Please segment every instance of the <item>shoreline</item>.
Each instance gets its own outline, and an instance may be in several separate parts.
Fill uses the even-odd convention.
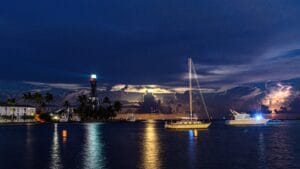
[[[58,123],[62,124],[73,123],[104,123],[123,122],[127,122],[128,116],[130,114],[124,113],[122,113],[117,115],[114,119],[106,120],[89,120],[78,122],[79,121],[61,122],[49,122],[41,123],[34,121],[14,121],[16,122],[10,121],[6,121],[0,120],[0,125],[12,125],[17,124],[15,125],[35,124],[49,124]],[[159,113],[161,114],[147,113],[138,113],[134,114],[135,117],[137,122],[146,121],[167,121],[178,120],[182,118],[180,117],[186,117],[186,114],[181,113],[173,114],[165,114]],[[300,120],[300,114],[265,114],[264,117],[270,119],[274,121],[278,120],[283,121],[295,121]],[[216,118],[211,120],[212,122],[215,121],[224,121],[228,119],[219,118]],[[206,121],[209,119],[203,119],[202,120]]]
[[[99,120],[90,121],[76,122],[48,122],[44,123],[32,122],[12,122],[0,123],[0,125],[4,126],[7,125],[39,125],[56,124],[81,124],[98,123],[116,123],[123,122],[128,123],[143,122],[152,121],[156,122],[163,121],[168,121],[170,120],[155,119],[157,120],[148,119],[145,119],[141,120],[137,120],[134,122],[130,122],[126,120],[111,120],[107,121]],[[269,121],[271,122],[284,121],[300,121],[300,119],[273,119]],[[221,119],[213,119],[212,122],[224,122],[227,120]],[[172,119],[175,120],[177,119]]]

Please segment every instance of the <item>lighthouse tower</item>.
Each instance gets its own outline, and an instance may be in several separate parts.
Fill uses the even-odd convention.
[[[96,74],[92,74],[90,77],[90,81],[91,89],[90,98],[93,108],[94,108],[98,105],[97,90],[97,76]]]

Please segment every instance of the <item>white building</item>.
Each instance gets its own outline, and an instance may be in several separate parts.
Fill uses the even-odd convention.
[[[24,106],[0,106],[0,116],[11,116],[13,115],[17,117],[21,117],[25,115],[28,116],[34,116],[36,112],[36,108],[32,107]]]

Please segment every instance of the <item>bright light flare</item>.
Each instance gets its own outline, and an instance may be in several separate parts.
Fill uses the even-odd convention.
[[[256,120],[258,121],[263,119],[262,115],[261,114],[257,114],[255,117]]]
[[[91,79],[97,79],[97,75],[95,74],[91,74]]]

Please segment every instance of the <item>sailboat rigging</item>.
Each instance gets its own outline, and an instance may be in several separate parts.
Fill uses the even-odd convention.
[[[201,91],[199,82],[198,80],[196,71],[191,58],[188,59],[189,75],[189,117],[190,115],[189,119],[185,120],[182,120],[174,122],[170,122],[165,124],[165,128],[176,129],[203,129],[207,128],[211,125],[210,118],[207,108],[202,91]],[[197,86],[199,90],[204,109],[209,120],[209,122],[204,122],[197,120],[199,119],[194,119],[193,114],[193,91],[192,82],[193,76],[194,74],[194,79],[196,79]]]

